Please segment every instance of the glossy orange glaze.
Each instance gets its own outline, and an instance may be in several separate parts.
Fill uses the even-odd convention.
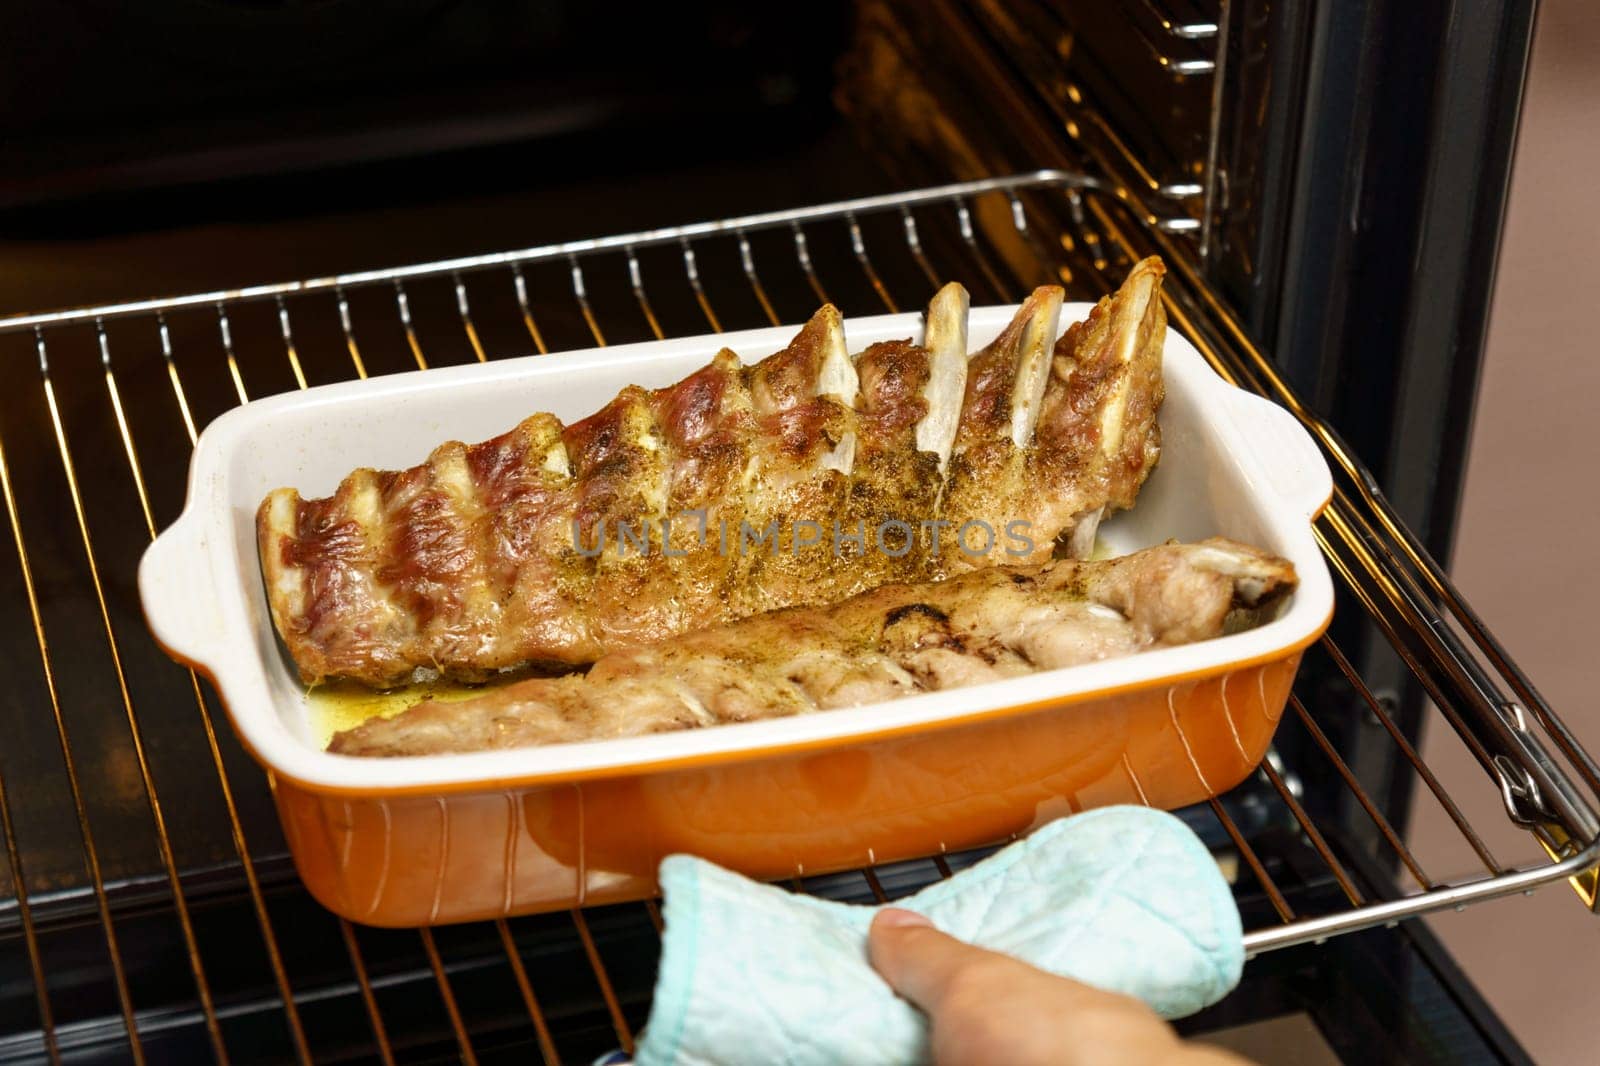
[[[963,849],[997,841],[1074,811],[1121,802],[1175,808],[1220,794],[1243,780],[1262,759],[1282,713],[1300,658],[1299,653],[1202,678],[855,743],[705,766],[622,771],[615,777],[444,795],[352,796],[321,792],[278,778],[273,790],[301,878],[323,905],[355,921],[387,927],[475,920],[647,897],[655,892],[654,871],[663,856],[684,850],[763,879],[821,873]]]

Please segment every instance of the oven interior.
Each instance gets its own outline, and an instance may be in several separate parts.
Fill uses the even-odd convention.
[[[1169,316],[1223,376],[1290,407],[1326,449],[1337,490],[1316,531],[1341,589],[1334,627],[1308,654],[1272,754],[1246,785],[1183,814],[1234,881],[1252,955],[1240,993],[1183,1025],[1202,1034],[1261,1017],[1308,1016],[1341,1057],[1383,1041],[1399,1061],[1520,1060],[1518,1048],[1412,917],[1568,881],[1592,908],[1600,846],[1600,770],[1452,586],[1436,559],[1447,551],[1453,462],[1400,405],[1368,402],[1405,381],[1439,380],[1440,409],[1456,403],[1472,359],[1422,360],[1355,306],[1382,278],[1314,288],[1329,263],[1304,251],[1326,225],[1310,163],[1327,150],[1331,90],[1313,74],[1360,37],[1322,5],[1262,0],[1117,0],[1103,5],[867,2],[842,20],[834,47],[738,73],[742,93],[781,66],[791,88],[733,109],[679,101],[658,128],[632,117],[432,160],[375,161],[332,175],[248,179],[42,208],[6,226],[33,239],[129,210],[206,212],[230,198],[252,197],[253,236],[199,228],[175,239],[181,265],[109,283],[105,303],[0,318],[0,347],[11,385],[0,397],[0,490],[7,508],[0,585],[9,685],[0,758],[0,809],[7,852],[0,878],[0,1060],[527,1060],[582,1062],[631,1042],[648,1013],[661,914],[648,902],[418,931],[359,928],[320,909],[300,887],[285,855],[267,780],[237,745],[208,685],[162,656],[144,630],[133,581],[139,553],[181,507],[189,447],[211,417],[261,395],[357,377],[561,349],[794,322],[827,300],[851,316],[917,308],[942,280],[962,279],[978,303],[1008,303],[1048,277],[1082,300],[1110,290],[1136,258],[1159,252],[1171,266]],[[794,880],[795,890],[862,902],[895,898],[976,860],[980,851]],[[1413,793],[1442,808],[1457,831],[1445,868],[1407,844],[1404,816]],[[1457,735],[1484,773],[1446,784],[1417,753],[1423,728]],[[1361,255],[1401,223],[1381,219],[1325,257]],[[1356,343],[1396,348],[1382,372],[1341,354]],[[44,282],[20,279],[21,308],[60,306]],[[1470,337],[1472,291],[1460,290],[1449,328]],[[1420,26],[1397,15],[1383,46],[1398,49]],[[396,191],[381,180],[408,168],[425,192]],[[1354,65],[1358,89],[1380,75]]]

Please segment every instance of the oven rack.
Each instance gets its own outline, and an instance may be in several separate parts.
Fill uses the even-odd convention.
[[[1140,64],[1117,67],[1117,83],[1158,114],[1173,110],[1174,95],[1194,85],[1203,90],[1207,103],[1197,143],[1178,151],[1165,168],[1154,163],[1151,146],[1138,147],[1130,143],[1130,127],[1139,120],[1113,116],[1105,101],[1099,100],[1088,75],[1048,43],[1072,40],[1074,49],[1090,47],[1108,35],[1083,31],[1065,9],[1048,5],[1014,12],[999,4],[977,5],[973,21],[992,35],[1033,86],[1058,109],[1066,137],[1108,174],[1147,193],[1151,202],[1161,206],[1155,223],[1169,233],[1182,233],[1192,240],[1202,263],[1213,253],[1214,224],[1227,192],[1223,165],[1225,96],[1229,89],[1229,56],[1237,46],[1230,31],[1236,3],[1229,0],[1122,0],[1112,6],[1120,15],[1120,25],[1110,34],[1131,36]],[[1168,115],[1166,130],[1186,123],[1173,123]]]
[[[1190,246],[1089,176],[1046,170],[785,211],[348,275],[0,318],[0,358],[40,371],[36,384],[18,372],[0,407],[0,482],[13,549],[0,597],[35,645],[16,654],[50,714],[14,699],[0,760],[0,824],[7,852],[0,878],[0,936],[18,967],[0,1027],[0,1058],[209,1053],[214,1059],[461,1056],[535,1047],[552,1063],[630,1043],[647,1010],[659,914],[653,905],[622,905],[428,931],[363,930],[316,908],[288,871],[260,775],[216,722],[215,695],[191,673],[166,661],[142,628],[126,563],[177,512],[188,449],[202,425],[235,401],[338,379],[537,351],[802,320],[823,299],[852,315],[917,308],[943,279],[962,278],[978,303],[1012,302],[1038,280],[1060,280],[1078,300],[1110,290],[1133,259],[1157,250],[1169,261],[1169,316],[1223,376],[1281,402],[1303,420],[1327,453],[1338,487],[1316,530],[1342,591],[1338,618],[1370,619],[1430,696],[1430,724],[1453,731],[1486,771],[1481,783],[1549,857],[1510,864],[1491,851],[1490,832],[1420,757],[1393,704],[1364,683],[1355,656],[1331,635],[1310,650],[1283,726],[1314,759],[1267,761],[1252,782],[1183,815],[1232,868],[1253,954],[1571,880],[1592,907],[1600,852],[1600,770],[1384,500],[1380,488],[1331,428],[1306,409],[1198,273]],[[1457,877],[1429,873],[1365,788],[1338,728],[1359,716],[1380,729],[1417,785],[1450,816],[1472,868]],[[845,899],[893,899],[974,860],[972,852],[803,880],[795,888]],[[39,795],[64,797],[69,823],[55,840],[39,837]],[[226,839],[209,842],[183,826],[207,802]],[[37,871],[64,851],[78,858],[76,876],[48,878]],[[26,750],[22,714],[41,716],[30,736],[53,743],[54,752]],[[160,983],[146,979],[148,953],[160,954]]]
[[[1243,102],[1230,65],[1247,38],[1234,18],[1240,0],[1127,0],[1087,5],[934,2],[912,5],[876,0],[863,6],[860,57],[845,64],[838,97],[844,109],[880,126],[899,145],[897,165],[928,152],[945,159],[936,176],[974,177],[1003,172],[1018,164],[994,165],[993,139],[1010,146],[1001,156],[1095,173],[1138,197],[1149,208],[1145,224],[1185,238],[1181,243],[1204,263],[1219,253],[1221,224],[1229,203],[1229,162],[1238,133],[1228,115],[1242,108],[1254,114],[1259,105]],[[924,91],[959,128],[987,131],[982,137],[928,128],[920,111]],[[998,106],[1014,121],[995,131],[986,119]],[[1040,110],[1044,120],[1026,127],[1019,120]],[[1041,143],[1058,147],[1045,159],[1038,154]],[[919,85],[919,92],[896,92],[906,85]],[[1250,10],[1237,16],[1250,28]]]

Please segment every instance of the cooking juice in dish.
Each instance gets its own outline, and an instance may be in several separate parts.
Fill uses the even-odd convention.
[[[305,702],[313,735],[319,748],[326,748],[334,734],[355,727],[373,717],[391,717],[428,698],[441,702],[454,702],[479,696],[495,688],[530,676],[529,671],[517,671],[484,683],[469,683],[442,679],[420,682],[385,690],[375,690],[357,683],[344,681],[324,683],[306,691]]]

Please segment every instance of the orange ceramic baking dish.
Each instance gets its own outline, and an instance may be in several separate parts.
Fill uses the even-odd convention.
[[[993,843],[1072,810],[1127,801],[1171,808],[1212,797],[1239,783],[1262,759],[1283,709],[1303,649],[1326,629],[1333,586],[1309,525],[1332,491],[1329,473],[1310,437],[1285,410],[1223,383],[1179,333],[1168,331],[1162,459],[1134,509],[1102,525],[1101,539],[1112,552],[1220,533],[1290,558],[1302,582],[1279,618],[1248,632],[1122,659],[848,710],[677,733],[512,751],[386,759],[339,756],[322,751],[305,693],[274,635],[256,556],[254,514],[261,497],[282,484],[321,496],[354,466],[409,467],[441,439],[484,440],[540,409],[572,421],[596,410],[624,385],[664,386],[704,364],[724,344],[752,360],[783,347],[794,331],[778,328],[455,367],[319,388],[254,402],[219,417],[199,438],[184,513],[151,547],[140,565],[140,592],[153,633],[168,651],[213,679],[241,739],[268,771],[293,858],[310,891],[331,910],[361,923],[396,926],[465,921],[649,896],[661,857],[686,850],[762,878],[817,873]],[[919,315],[887,315],[846,322],[851,348],[921,334]],[[1001,330],[1013,308],[973,308],[968,331],[975,349]],[[1067,306],[1062,323],[1087,315],[1089,305]]]

